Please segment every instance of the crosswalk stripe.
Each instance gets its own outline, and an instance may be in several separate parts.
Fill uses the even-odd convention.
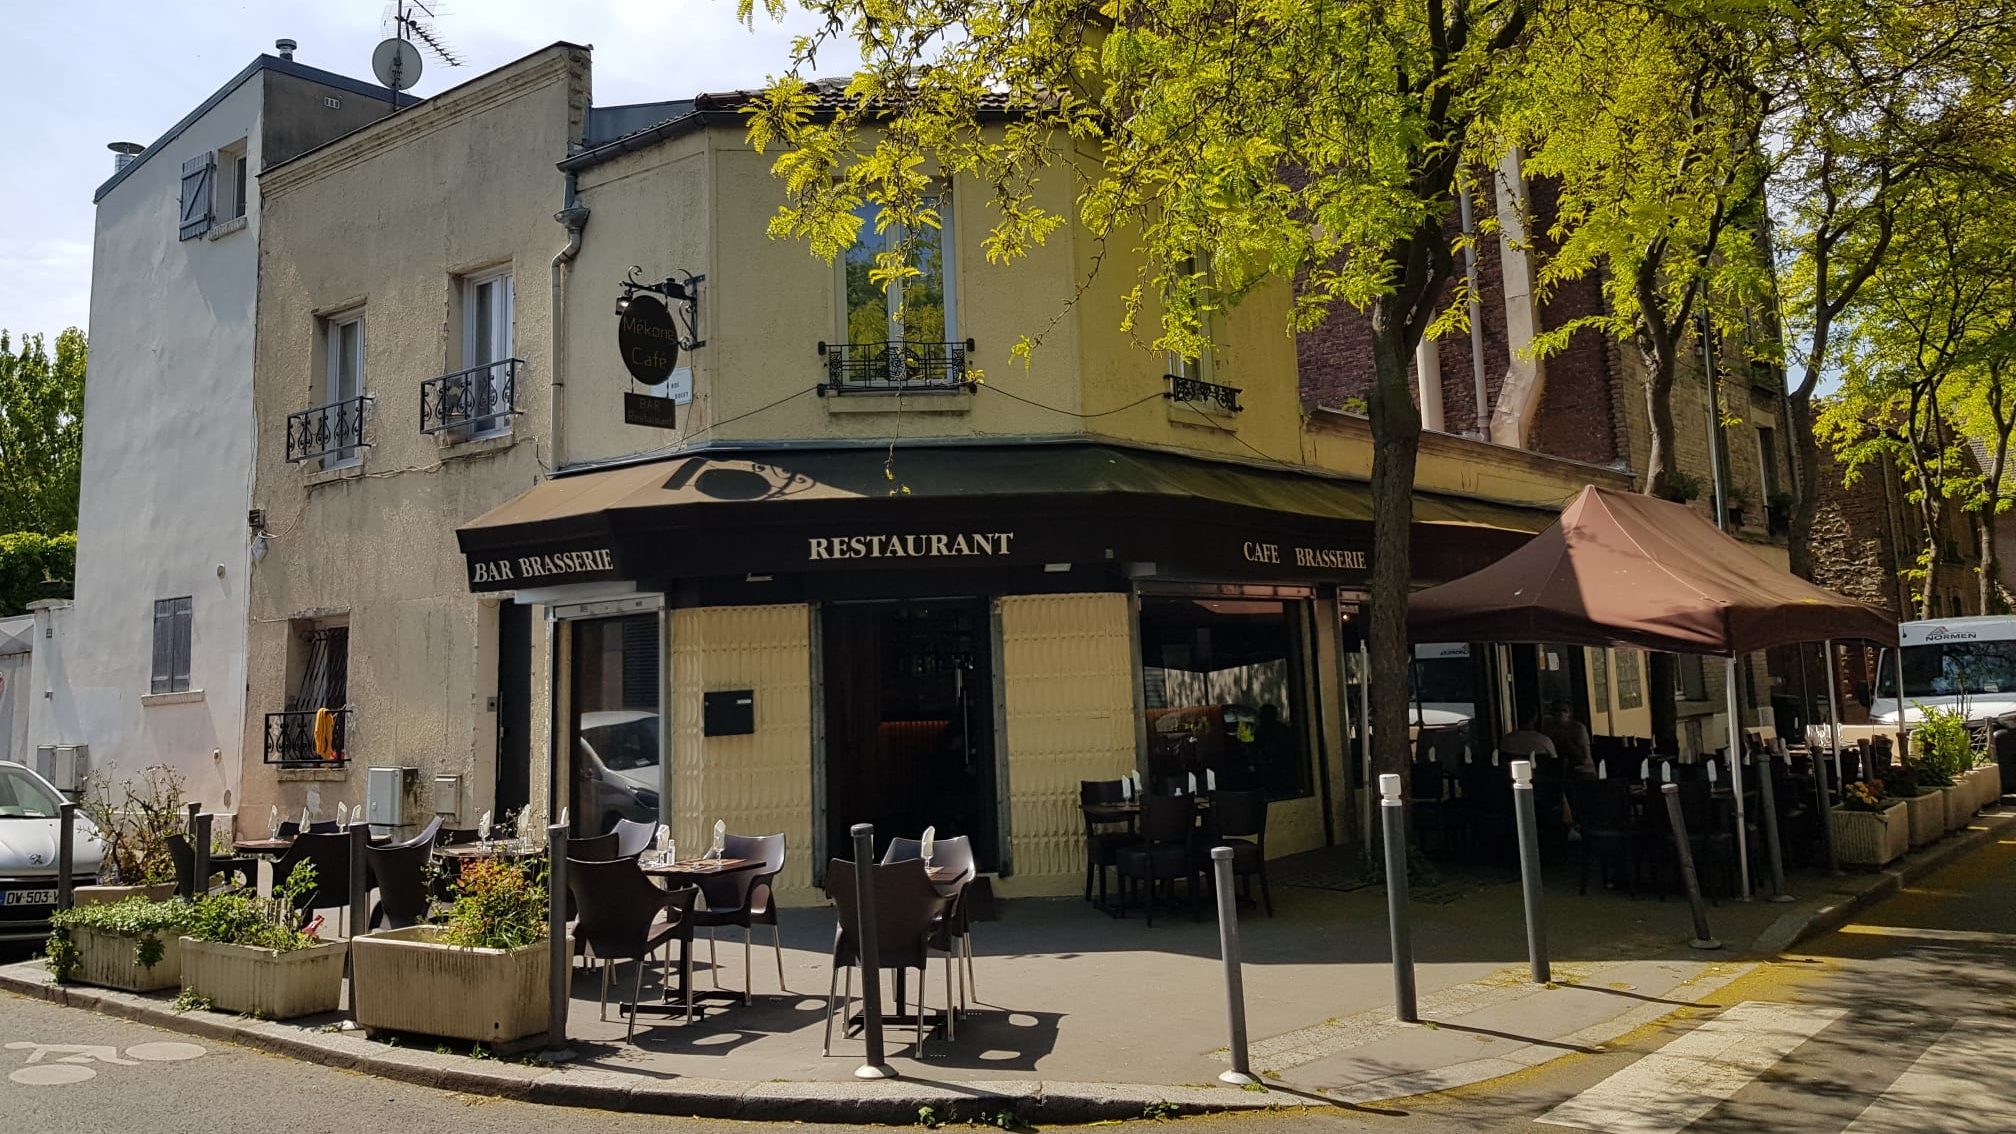
[[[1842,1134],[1965,1134],[2007,1131],[2010,1127],[2009,1100],[2016,1097],[2016,1022],[1978,1018],[1960,1020],[1928,1049],[1870,1106]]]
[[[1739,1091],[1804,1042],[1845,1014],[1844,1010],[1744,1001],[1551,1110],[1538,1123],[1601,1131],[1611,1134],[1675,1134]]]
[[[1839,932],[1846,934],[1900,938],[1911,938],[1945,942],[2016,947],[2016,934],[1980,931],[1891,926],[1855,923],[1841,926]]]

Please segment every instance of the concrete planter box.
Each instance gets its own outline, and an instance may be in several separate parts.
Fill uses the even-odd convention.
[[[142,886],[110,885],[98,885],[78,887],[73,891],[74,905],[79,907],[117,902],[131,897],[141,897],[151,901],[161,901],[174,897],[176,884],[169,882]]]
[[[1945,832],[1945,801],[1942,792],[1936,789],[1905,800],[1909,817],[1909,845],[1913,849],[1929,845],[1943,836]]]
[[[2002,793],[2001,775],[1999,767],[1985,766],[1972,769],[1966,774],[1975,791],[1975,810],[1993,807],[1999,803]]]
[[[421,926],[367,934],[352,939],[353,1013],[359,1026],[369,1030],[407,1032],[487,1043],[503,1043],[546,1032],[548,1025],[549,941],[508,950],[457,947],[438,943],[439,927]]]
[[[1831,811],[1832,834],[1838,861],[1845,865],[1880,867],[1901,857],[1908,850],[1909,838],[1908,807],[1900,801],[1879,812],[1852,811],[1837,807]]]
[[[79,983],[135,992],[146,992],[177,987],[181,983],[182,963],[180,938],[172,932],[158,934],[164,950],[161,957],[152,967],[140,966],[136,954],[140,939],[106,932],[83,926],[73,926],[68,931],[78,954],[78,965],[73,979]]]
[[[1939,789],[1945,803],[1945,828],[1948,833],[1965,828],[1971,818],[1975,809],[1973,803],[1976,793],[1972,785],[1963,781],[1956,781],[1955,785]]]
[[[182,937],[182,987],[191,994],[208,999],[215,1009],[276,1020],[336,1011],[340,1003],[346,943],[334,942],[283,953],[269,949]]]

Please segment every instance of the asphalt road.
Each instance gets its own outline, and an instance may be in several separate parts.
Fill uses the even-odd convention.
[[[1636,1134],[1889,1134],[1979,1134],[2016,1130],[2016,957],[2016,839],[1990,845],[1826,937],[1603,1051],[1575,1053],[1523,1075],[1439,1096],[1366,1108],[1204,1118],[1123,1126],[1182,1134],[1511,1131],[1553,1134],[1577,1129]],[[208,1134],[421,1129],[447,1123],[484,1132],[549,1131],[585,1123],[610,1132],[755,1130],[752,1124],[599,1113],[466,1097],[297,1062],[0,993],[0,1129],[45,1134],[138,1130],[153,1134]]]

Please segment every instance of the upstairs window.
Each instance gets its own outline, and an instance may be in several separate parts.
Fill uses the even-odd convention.
[[[245,216],[248,208],[249,165],[245,139],[217,151],[216,184],[213,191],[213,210],[216,222],[221,223]]]
[[[186,692],[190,690],[190,661],[191,649],[192,597],[185,596],[155,601],[154,606],[151,693],[158,694]]]
[[[938,214],[939,226],[916,232],[909,261],[920,274],[888,288],[870,278],[879,255],[904,243],[904,227],[893,224],[877,232],[880,207],[869,202],[855,210],[862,223],[855,242],[840,260],[842,340],[849,344],[888,343],[950,343],[958,340],[955,278],[946,253],[955,248],[952,195],[942,190],[937,196],[926,198],[924,204]]]

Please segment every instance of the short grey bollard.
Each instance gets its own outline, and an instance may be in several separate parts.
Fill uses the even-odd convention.
[[[1533,981],[1538,985],[1551,982],[1551,970],[1546,945],[1538,827],[1530,761],[1516,760],[1511,763],[1516,826],[1519,842],[1521,875],[1526,921],[1527,941]]]
[[[211,838],[214,816],[207,813],[199,813],[194,818],[194,824],[190,837],[192,853],[192,876],[190,896],[192,900],[208,893],[208,882],[211,871]]]
[[[1830,874],[1838,876],[1841,872],[1832,833],[1831,810],[1831,795],[1829,779],[1829,760],[1822,759],[1816,751],[1811,760],[1815,790],[1815,799],[1822,838]]]
[[[1389,924],[1396,1004],[1396,1020],[1408,1023],[1419,1022],[1408,916],[1408,885],[1405,816],[1400,777],[1390,773],[1380,775],[1381,811],[1389,911]]]
[[[1667,783],[1661,788],[1674,837],[1684,883],[1689,899],[1696,937],[1690,943],[1690,947],[1705,950],[1721,949],[1721,943],[1712,937],[1701,892],[1678,794],[1679,785]]]
[[[185,826],[185,834],[193,839],[197,818],[200,812],[200,802],[192,801],[185,804],[187,815]]]
[[[369,829],[361,825],[353,825],[347,829],[350,872],[347,937],[358,936],[369,929],[368,888],[368,859],[365,853],[369,845]],[[280,878],[277,883],[284,884],[285,880]]]
[[[1230,1068],[1219,1075],[1220,1082],[1243,1086],[1257,1081],[1251,1073],[1243,992],[1243,980],[1232,847],[1220,846],[1210,850],[1218,920],[1221,954],[1225,975],[1229,1032]]]
[[[57,909],[70,909],[74,906],[75,820],[78,805],[73,801],[65,801],[59,804],[57,905]]]
[[[547,1049],[556,1050],[566,1047],[566,1034],[572,975],[572,955],[567,939],[568,831],[565,823],[547,826],[548,847],[549,1017]]]
[[[878,943],[873,886],[874,854],[874,832],[871,824],[862,823],[851,826],[856,875],[857,922],[855,929],[857,959],[861,968],[864,1024],[865,1061],[853,1074],[860,1079],[897,1078],[896,1072],[885,1060]]]
[[[1774,780],[1776,768],[1773,762],[1776,758],[1768,748],[1763,752],[1758,774],[1760,805],[1764,814],[1764,832],[1768,853],[1767,857],[1773,890],[1771,902],[1789,902],[1795,900],[1787,892],[1785,883],[1782,852],[1779,835],[1778,815],[1776,810]]]

